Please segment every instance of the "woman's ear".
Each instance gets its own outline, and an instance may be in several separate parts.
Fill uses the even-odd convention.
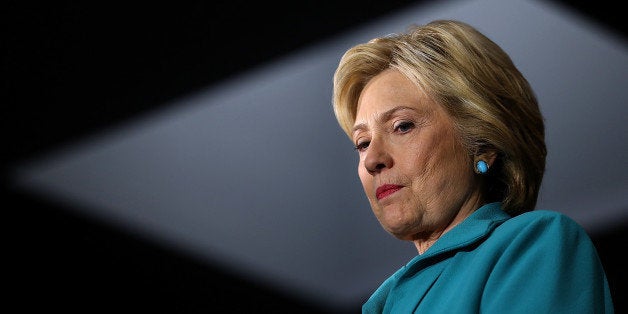
[[[497,157],[497,152],[492,150],[488,151],[487,151],[480,155],[479,158],[480,159],[484,160],[488,165],[490,167],[493,165]]]

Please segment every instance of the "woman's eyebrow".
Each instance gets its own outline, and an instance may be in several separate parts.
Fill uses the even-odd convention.
[[[396,112],[407,110],[416,111],[416,108],[405,106],[398,106],[390,109],[380,114],[376,119],[379,123],[389,120]],[[360,123],[355,125],[352,129],[352,134],[354,134],[358,131],[363,131],[368,129],[368,126],[364,123]]]

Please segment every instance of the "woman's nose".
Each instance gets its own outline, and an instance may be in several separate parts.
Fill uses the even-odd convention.
[[[393,161],[387,147],[386,143],[380,139],[381,140],[371,140],[367,149],[365,153],[364,161],[364,165],[368,172],[373,175],[382,171],[383,169],[392,167]]]

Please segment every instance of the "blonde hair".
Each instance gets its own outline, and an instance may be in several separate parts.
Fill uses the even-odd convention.
[[[503,209],[514,216],[534,209],[545,168],[546,148],[544,138],[544,122],[535,96],[529,84],[506,53],[495,43],[477,30],[466,23],[450,20],[437,20],[421,26],[413,25],[405,33],[388,35],[352,47],[342,56],[333,78],[333,108],[339,125],[350,138],[356,115],[358,99],[368,81],[386,69],[396,69],[405,75],[438,103],[442,105],[453,118],[459,135],[471,158],[484,152],[495,151],[498,157],[486,177],[483,195],[487,201],[501,201]]]

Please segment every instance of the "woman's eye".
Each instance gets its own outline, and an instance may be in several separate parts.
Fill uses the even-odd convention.
[[[410,122],[402,122],[400,123],[394,127],[394,130],[399,132],[402,133],[406,133],[410,131],[414,127],[414,123]]]
[[[359,143],[354,146],[356,147],[354,147],[357,151],[362,152],[367,149],[370,143],[369,141],[365,141],[360,143]]]

